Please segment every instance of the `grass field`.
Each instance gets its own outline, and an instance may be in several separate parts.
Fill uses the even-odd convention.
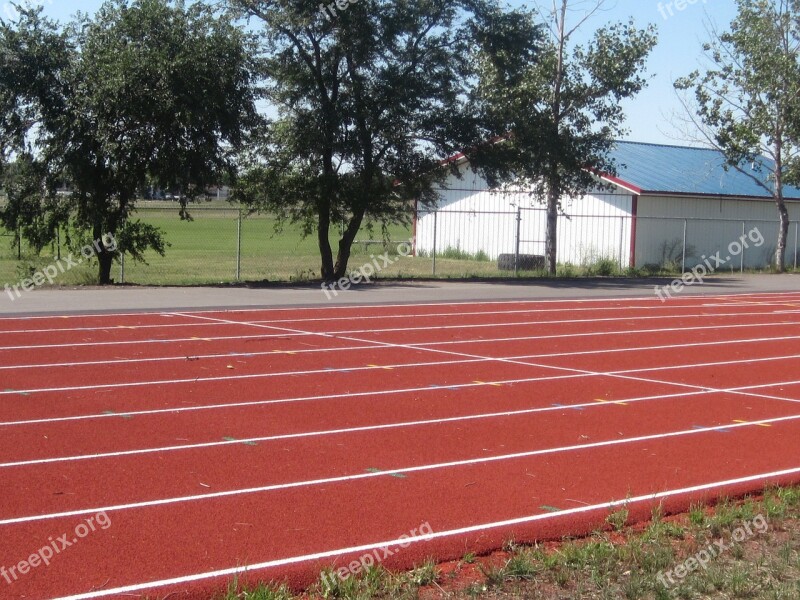
[[[124,282],[146,285],[188,285],[229,283],[237,280],[238,209],[211,205],[191,210],[194,221],[181,221],[176,206],[158,205],[141,209],[136,217],[160,228],[169,245],[163,258],[153,251],[147,254],[145,263],[136,263],[129,259],[125,261]],[[289,224],[276,231],[276,218],[266,215],[253,215],[241,219],[240,281],[301,281],[317,279],[320,275],[320,260],[315,236],[303,236],[301,226]],[[23,251],[22,260],[17,260],[17,250],[12,248],[13,236],[0,237],[0,283],[16,282],[55,260],[58,252],[56,247],[46,248],[39,257]],[[362,230],[354,247],[349,266],[354,269],[372,261],[372,257],[387,252],[396,256],[398,244],[412,237],[411,227],[395,226],[390,231],[390,243],[384,245],[379,231]],[[442,277],[496,276],[509,274],[498,271],[493,261],[471,260],[452,249],[445,249],[436,260],[436,275]],[[433,275],[433,258],[404,257],[380,272],[380,277],[423,277]],[[96,280],[95,265],[78,266],[60,277],[58,283],[64,285],[92,284]],[[336,226],[331,231],[331,241],[335,244],[341,231]],[[114,267],[114,280],[121,281],[120,264]],[[66,248],[61,249],[62,256],[68,254]]]
[[[152,251],[148,252],[143,263],[126,259],[123,272],[121,263],[114,264],[112,277],[117,282],[142,285],[212,285],[239,282],[300,282],[320,279],[320,259],[315,235],[305,236],[300,225],[287,224],[278,229],[276,219],[269,215],[249,215],[239,220],[239,209],[223,202],[212,202],[190,209],[193,221],[181,221],[176,204],[148,202],[138,210],[135,217],[162,230],[168,246],[163,257]],[[512,272],[499,270],[496,262],[484,254],[470,255],[457,248],[439,248],[435,262],[431,256],[397,256],[397,245],[412,238],[412,226],[393,226],[389,232],[389,243],[384,243],[379,228],[372,232],[363,227],[354,245],[349,267],[354,271],[385,252],[397,258],[390,266],[381,269],[375,278],[496,278],[513,276]],[[24,247],[20,260],[11,234],[6,233],[0,237],[0,284],[15,284],[70,253],[64,246],[59,250],[54,243],[37,256]],[[631,269],[620,271],[616,260],[600,258],[590,265],[559,264],[558,277],[671,275],[675,272],[647,272]],[[97,265],[87,262],[58,276],[56,284],[68,286],[95,284],[97,279]],[[341,227],[331,228],[330,237],[335,254]],[[543,271],[520,272],[521,277],[546,277]]]
[[[342,582],[320,576],[320,582],[300,596],[279,585],[266,585],[254,590],[238,590],[234,584],[224,600],[297,600],[338,598],[343,600],[390,599],[411,599],[550,600],[619,600],[720,599],[743,598],[771,600],[800,599],[800,488],[771,488],[763,496],[735,501],[724,501],[714,507],[694,506],[690,513],[667,518],[655,511],[649,524],[627,527],[625,510],[608,515],[608,528],[585,538],[520,547],[510,540],[503,551],[485,557],[467,554],[459,561],[439,566],[430,561],[407,573],[392,573],[377,567]],[[700,567],[690,560],[708,547],[717,548],[723,543],[726,549]],[[741,541],[734,541],[750,525],[751,534]],[[752,529],[754,520],[767,525],[759,531]],[[686,572],[677,569],[686,564]]]

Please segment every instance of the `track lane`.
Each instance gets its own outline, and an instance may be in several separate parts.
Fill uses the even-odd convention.
[[[658,440],[638,448],[604,448],[570,456],[522,458],[499,469],[492,465],[477,465],[437,472],[417,473],[402,479],[384,475],[353,483],[331,484],[315,495],[298,490],[213,500],[198,504],[155,507],[109,514],[112,522],[108,535],[92,535],[35,577],[14,583],[13,594],[40,595],[57,579],[61,594],[76,593],[98,586],[111,587],[171,577],[363,543],[366,539],[391,539],[426,520],[437,531],[546,512],[541,506],[574,507],[577,501],[590,504],[709,482],[710,471],[719,480],[796,466],[797,457],[792,455],[800,428],[786,424],[768,429],[753,427],[736,434],[704,433],[702,443],[687,444],[684,440]],[[0,550],[0,564],[11,564],[15,558],[7,549],[35,547],[50,535],[67,529],[79,519],[64,518],[36,524],[32,523],[3,527],[8,545]],[[506,528],[503,535],[522,541],[545,537],[542,526]],[[570,529],[584,529],[589,525],[571,517],[564,524]],[[699,447],[705,448],[706,461],[699,465],[695,455]],[[376,509],[365,513],[365,500]],[[567,481],[562,477],[566,468],[572,475]],[[113,551],[116,547],[126,547],[126,554]]]
[[[371,468],[387,471],[421,464],[444,463],[527,452],[549,453],[553,449],[608,442],[638,444],[637,437],[658,436],[664,431],[685,431],[688,438],[699,428],[730,426],[736,434],[741,427],[734,420],[751,421],[792,417],[800,422],[800,407],[784,405],[754,408],[731,394],[673,399],[672,403],[615,405],[604,411],[602,420],[590,411],[553,412],[431,424],[256,442],[252,445],[238,443],[170,452],[111,457],[103,459],[0,468],[0,474],[10,490],[4,497],[4,513],[6,520],[30,514],[70,511],[93,506],[117,505],[266,485],[282,485],[362,473]],[[408,449],[414,449],[414,464],[408,464]],[[491,438],[497,430],[503,432],[502,441]],[[237,464],[248,465],[248,469],[230,469]],[[32,497],[28,490],[39,490],[43,493]]]
[[[207,570],[254,562],[253,548],[276,550],[279,553],[262,555],[262,561],[306,555],[311,551],[322,551],[346,547],[340,540],[348,539],[344,530],[350,531],[356,545],[369,537],[373,540],[391,539],[409,530],[419,522],[398,531],[397,522],[410,522],[420,515],[408,513],[418,510],[439,516],[442,511],[440,526],[431,521],[435,530],[450,527],[447,518],[455,518],[452,527],[475,517],[475,506],[480,506],[485,516],[499,517],[502,513],[512,519],[530,514],[530,506],[517,504],[515,484],[534,478],[529,476],[531,464],[537,479],[536,496],[532,496],[529,487],[525,499],[534,498],[551,506],[559,502],[593,502],[596,493],[599,502],[607,502],[611,494],[620,493],[619,499],[632,492],[650,486],[702,485],[713,478],[729,476],[733,478],[773,471],[779,464],[786,469],[793,469],[789,462],[797,457],[797,422],[773,423],[771,427],[731,426],[731,432],[695,430],[686,437],[692,440],[688,443],[681,438],[649,440],[634,452],[623,452],[623,446],[613,446],[572,451],[572,452],[511,459],[502,468],[481,463],[431,471],[412,471],[403,479],[380,475],[324,485],[323,496],[284,489],[254,495],[244,501],[244,496],[203,501],[203,510],[187,509],[185,506],[150,507],[117,512],[119,517],[109,531],[115,532],[111,546],[99,551],[95,544],[106,543],[104,535],[81,541],[81,548],[87,547],[85,562],[78,561],[77,546],[74,560],[71,553],[60,558],[76,562],[62,577],[54,569],[55,563],[45,570],[63,585],[64,590],[75,584],[74,589],[84,591],[98,586],[107,589],[115,585],[128,585],[161,577],[159,573],[180,573],[183,565],[191,565],[183,574],[198,573],[197,565],[208,565]],[[604,406],[599,410],[580,410],[558,407],[558,399],[567,399],[567,405],[578,400],[570,394],[587,392],[600,397],[620,398],[626,391],[634,395],[643,388],[676,392],[687,389],[675,385],[663,385],[656,382],[634,381],[599,375],[552,378],[543,382],[519,383],[496,389],[494,386],[476,385],[467,389],[417,387],[416,391],[374,396],[380,401],[390,397],[393,402],[379,403],[386,411],[379,414],[388,418],[394,416],[392,410],[399,406],[412,410],[425,410],[425,401],[433,397],[432,411],[447,414],[448,405],[460,408],[479,407],[485,393],[491,403],[529,406],[533,397],[536,403],[557,410],[519,417],[497,417],[505,425],[501,428],[488,422],[462,426],[453,424],[426,426],[367,437],[366,432],[348,433],[343,435],[364,440],[347,451],[334,449],[330,452],[330,445],[316,445],[320,454],[313,454],[314,445],[298,442],[295,447],[297,458],[305,456],[316,460],[315,464],[347,468],[362,458],[364,448],[368,450],[367,457],[386,457],[387,460],[399,458],[398,453],[409,458],[426,456],[426,450],[440,455],[452,451],[450,441],[476,449],[469,445],[481,440],[493,441],[496,445],[510,441],[518,444],[545,422],[553,423],[546,435],[566,435],[563,423],[592,423],[593,428],[627,423],[632,413],[625,412],[631,409],[639,414],[632,428],[664,427],[668,419],[685,418],[695,415],[721,422],[719,411],[705,414],[701,411],[690,412],[699,406],[714,408],[717,394],[697,394],[694,398],[684,396],[627,406]],[[375,403],[375,398],[352,396],[348,380],[340,397],[293,401],[272,405],[219,407],[220,413],[201,411],[191,414],[188,411],[174,415],[191,429],[210,435],[223,423],[209,424],[208,417],[238,415],[233,421],[244,427],[248,418],[254,419],[251,411],[257,411],[266,418],[275,417],[277,419],[304,418],[301,408],[305,404],[307,415],[316,413],[310,407],[345,411],[330,418],[348,421],[347,407],[363,406],[364,413],[358,417],[369,425],[370,405]],[[256,388],[241,383],[219,382],[218,384],[198,385],[168,400],[156,394],[145,394],[129,398],[129,393],[105,394],[86,389],[86,394],[65,397],[61,393],[62,406],[73,410],[82,405],[88,409],[98,396],[105,396],[102,402],[133,403],[142,408],[160,406],[166,409],[171,399],[174,406],[191,408],[191,403],[202,393],[201,403],[208,401],[207,392],[212,396],[210,402],[227,394],[229,403],[238,394],[250,397]],[[149,431],[153,431],[153,441],[169,434],[168,427],[146,427],[169,413],[143,415],[124,420],[117,415],[86,421],[43,423],[3,428],[3,431],[34,432],[40,427],[54,427],[63,449],[68,449],[70,436],[91,435],[88,430],[83,434],[72,428],[103,422],[102,427],[113,425],[108,432],[112,437],[126,430],[130,433],[148,431],[141,441],[150,441]],[[746,385],[776,384],[765,388],[775,396],[792,396],[800,386],[776,382],[790,381],[794,358],[781,361],[762,361],[758,376],[742,377]],[[725,403],[731,403],[729,412],[722,411],[726,419],[736,414],[746,415],[732,420],[751,421],[754,414],[797,410],[796,405],[751,396],[725,395]],[[671,350],[642,351],[651,358],[639,358],[639,352],[609,353],[607,361],[601,363],[608,370],[613,370],[618,362],[624,366],[671,366],[661,362],[676,358]],[[138,544],[131,539],[134,560],[113,571],[114,577],[98,582],[106,566],[117,559],[114,555],[109,561],[105,558],[123,540],[127,540],[138,530],[146,531],[150,544]],[[732,298],[730,303],[706,298],[704,304],[725,304],[725,311],[736,305],[743,313],[763,309],[765,303],[790,311],[793,297],[775,296]],[[250,466],[246,461],[250,451],[261,452],[262,447],[227,446],[212,454],[201,453],[202,458],[184,463],[184,467],[211,462],[212,464],[232,463]],[[552,533],[554,535],[564,527],[576,531],[591,524],[574,518],[562,518],[557,527],[554,525],[558,515],[543,515],[545,521],[530,522],[522,528],[523,533],[535,537]],[[19,405],[40,415],[51,409],[45,404],[49,400],[51,404],[57,397],[48,398],[48,392],[29,396],[7,395],[0,400],[0,411],[18,410]],[[512,344],[515,342],[481,342],[467,335],[453,335],[451,330],[435,330],[443,332],[437,345],[456,352],[481,354],[475,347],[453,347],[464,342],[483,346],[484,351],[499,352],[497,344]],[[166,553],[157,561],[147,555],[147,548],[168,537],[189,548],[189,555],[178,558]],[[131,486],[131,481],[147,481],[147,473],[158,472],[158,465],[154,462],[149,470],[130,462],[119,472],[123,486]],[[774,313],[769,323],[761,323],[760,335],[771,333],[774,328],[788,329],[796,325],[797,313]],[[40,528],[35,523],[22,523],[0,528],[12,533],[10,538],[19,542],[14,547],[22,547],[18,531],[27,528],[34,537],[61,532],[57,526],[54,529]],[[473,365],[448,366],[447,370],[454,373],[440,373],[439,379],[449,386],[465,385],[456,381],[473,374]],[[296,571],[286,566],[269,572],[291,574],[295,582],[306,580],[318,565],[312,562],[298,565]],[[730,332],[732,328],[700,331],[691,328],[687,333],[672,331],[651,334],[665,338],[680,335],[682,340],[697,334],[710,340],[720,332]],[[445,558],[456,546],[463,553],[463,539],[441,540],[427,547]],[[491,382],[518,366],[530,373],[533,368],[506,362],[492,362],[491,377],[484,378]],[[399,375],[382,369],[368,372],[372,380],[372,390],[376,390],[375,382],[399,384],[402,378],[395,379]],[[595,335],[579,335],[575,336],[584,342],[605,339],[606,343],[612,339],[622,340],[627,335],[593,329]],[[237,546],[235,540],[237,532],[241,542],[243,522],[258,527],[261,537],[249,538],[251,543]],[[476,547],[492,538],[496,547],[498,535],[508,536],[517,532],[514,528],[502,528],[490,535],[472,535]],[[435,427],[454,432],[448,440],[445,437],[434,442],[428,437],[419,434],[425,427]],[[689,385],[705,382],[710,373],[703,369],[720,369],[721,365],[688,369],[694,378]],[[321,519],[325,525],[318,531],[308,531],[304,526],[287,532],[288,523],[301,525]],[[219,589],[220,582],[198,578],[197,589],[201,595],[213,587]],[[85,483],[78,486],[87,491],[94,479],[79,468],[69,473],[75,478],[85,477]],[[563,358],[549,357],[547,360],[555,360],[549,367],[574,369],[578,363],[568,360],[566,363],[557,362]],[[663,369],[653,374],[659,378],[678,381],[673,376],[678,370]],[[304,384],[298,378],[289,376],[292,380],[282,392],[300,390]],[[766,358],[765,344],[753,343],[752,356]],[[166,489],[173,483],[159,474],[152,486]],[[229,517],[254,515],[249,521],[233,521],[233,528],[239,527],[239,531],[231,533]],[[312,336],[318,344],[338,344],[342,339],[332,340],[330,337]],[[453,503],[453,490],[459,490],[455,514],[443,509]],[[379,333],[388,337],[417,335],[417,331]],[[408,566],[412,559],[412,554],[397,558],[397,566]],[[272,462],[262,474],[290,468],[283,464],[274,466]],[[232,477],[240,477],[243,482],[254,476],[246,468]],[[763,316],[756,317],[751,327],[737,329],[742,332],[758,328]],[[36,523],[49,525],[69,521],[69,517]],[[221,467],[214,467],[219,477],[230,476],[230,466],[226,472]],[[736,358],[736,351],[724,346],[720,353]],[[719,348],[708,347],[701,352],[720,356]],[[265,506],[255,502],[255,496],[271,497]],[[269,541],[263,539],[263,531],[279,531]],[[799,349],[794,340],[783,340],[789,350]],[[286,429],[286,421],[270,423],[276,430]],[[510,490],[509,497],[500,497],[499,507],[497,489]],[[271,315],[263,311],[259,314],[237,313],[239,317]],[[146,577],[131,564],[145,565]],[[608,415],[626,414],[621,420],[608,419]],[[323,378],[319,387],[330,387],[331,381]],[[211,313],[230,320],[231,313]],[[52,579],[42,579],[41,585],[52,586]],[[393,350],[404,354],[410,350],[395,346]],[[518,464],[525,465],[525,474],[515,470]],[[756,483],[740,486],[742,490],[753,489]],[[202,342],[206,347],[216,346],[218,341]],[[101,434],[94,437],[95,440],[113,440]],[[569,486],[565,485],[564,473],[570,472]],[[717,381],[715,387],[727,387],[727,382]],[[18,581],[14,584],[15,593],[23,588]],[[380,447],[381,439],[390,444],[389,448]],[[462,496],[467,496],[473,502],[461,503]],[[353,520],[360,517],[358,527],[351,527]],[[0,566],[7,556],[0,550]],[[598,486],[597,472],[605,475]],[[786,475],[786,480],[797,480],[797,476]],[[386,345],[386,340],[367,340]],[[252,467],[269,460],[253,461]],[[552,342],[542,340],[550,351]],[[393,452],[391,446],[400,446],[401,450]],[[741,320],[750,321],[751,315],[743,316]],[[24,584],[32,589],[41,584]],[[363,394],[369,394],[369,388],[360,389]],[[702,427],[706,423],[693,424],[692,427]],[[564,497],[558,497],[560,484]],[[680,504],[687,502],[687,497],[681,497]],[[604,515],[593,515],[601,522]],[[92,449],[91,438],[85,448]],[[373,507],[365,513],[362,506]],[[571,340],[575,338],[554,338],[556,340]],[[177,589],[187,589],[187,582]],[[100,460],[117,461],[117,457]],[[31,575],[36,578],[40,576],[40,571]],[[251,325],[246,326],[252,331],[257,329]],[[232,553],[237,559],[230,563]],[[236,453],[231,461],[229,452]],[[575,490],[584,495],[576,497]],[[698,455],[706,460],[698,462]],[[567,459],[566,454],[577,454]],[[301,421],[301,424],[310,424],[310,421]],[[429,376],[422,373],[423,381]],[[572,335],[573,331],[567,331],[566,335]],[[460,436],[467,435],[466,442]],[[163,473],[169,473],[171,469],[165,469]],[[50,473],[50,482],[55,481]],[[132,441],[132,437],[121,439]],[[580,343],[573,348],[580,349]],[[406,440],[407,447],[400,440]],[[531,424],[526,428],[522,424]]]

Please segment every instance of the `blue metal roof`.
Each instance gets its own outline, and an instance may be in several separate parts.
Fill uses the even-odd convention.
[[[769,194],[748,176],[732,168],[725,170],[725,159],[721,152],[709,149],[618,141],[611,153],[617,164],[617,183],[640,189],[642,193],[652,193],[770,198]],[[788,199],[800,199],[800,188],[784,186],[784,197]],[[756,172],[749,163],[745,168],[764,182],[767,171]],[[762,165],[772,165],[771,161],[762,157]]]

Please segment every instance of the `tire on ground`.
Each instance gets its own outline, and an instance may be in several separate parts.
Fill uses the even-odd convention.
[[[519,254],[519,270],[524,271],[528,271],[541,270],[545,268],[545,257],[540,255]],[[515,268],[515,254],[500,254],[498,257],[498,269],[502,271],[513,271]]]

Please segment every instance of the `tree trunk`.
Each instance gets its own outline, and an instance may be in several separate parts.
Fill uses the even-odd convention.
[[[336,280],[333,264],[333,258],[331,246],[329,238],[330,222],[330,203],[328,199],[319,201],[318,208],[318,229],[317,234],[321,260],[321,277],[325,283],[331,283]]]
[[[348,264],[351,253],[351,248],[362,223],[365,212],[364,208],[360,210],[352,216],[345,231],[339,243],[339,249],[335,269],[335,274],[336,280],[346,276]]]
[[[99,285],[108,285],[114,282],[111,277],[111,271],[113,264],[114,255],[103,247],[101,246],[102,250],[97,253],[97,255],[99,266]]]
[[[785,272],[786,256],[786,252],[789,224],[789,212],[782,198],[777,202],[780,222],[778,236],[777,247],[775,255],[775,264],[776,270],[780,273]]]
[[[551,275],[556,275],[557,263],[557,234],[559,195],[559,185],[552,180],[548,185],[547,199],[546,226],[545,259],[548,273]]]
[[[113,254],[106,249],[102,242],[104,233],[102,224],[96,221],[92,229],[93,238],[92,246],[98,260],[99,269],[98,272],[98,281],[99,285],[108,285],[112,283],[111,274],[111,270],[113,263]],[[115,236],[117,232],[108,232]]]
[[[775,256],[775,266],[778,273],[785,273],[785,258],[788,235],[789,221],[789,215],[788,210],[785,204],[783,193],[783,167],[784,163],[783,148],[783,129],[779,126],[776,132],[775,143],[775,198],[779,216],[779,229],[777,245]]]

